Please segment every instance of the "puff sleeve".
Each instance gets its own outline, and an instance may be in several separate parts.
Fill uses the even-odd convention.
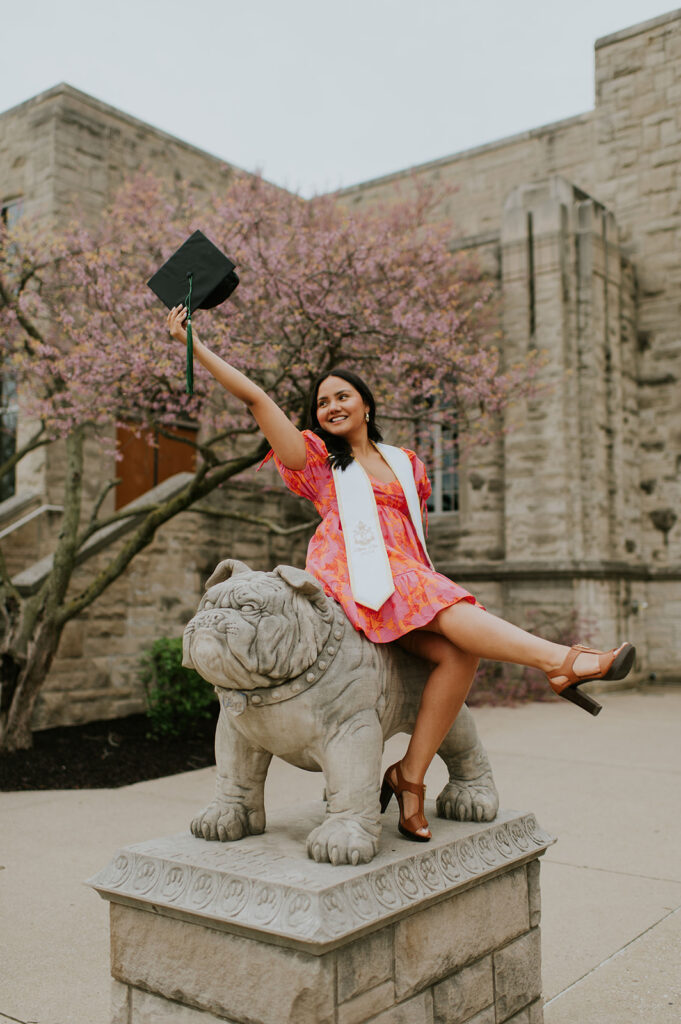
[[[428,518],[427,501],[432,492],[432,486],[427,473],[425,465],[415,453],[408,449],[403,449],[411,461],[416,488],[420,503],[421,514],[425,530],[426,538],[428,534]]]
[[[275,454],[270,452],[265,461],[273,456],[276,467],[282,479],[290,491],[313,502],[317,500],[328,483],[330,472],[327,449],[323,442],[316,434],[309,430],[304,430],[302,434],[306,444],[307,459],[305,467],[301,470],[293,470],[285,466]]]
[[[415,482],[418,495],[423,506],[432,493],[432,487],[424,464],[414,452],[408,449],[404,449],[412,464]]]

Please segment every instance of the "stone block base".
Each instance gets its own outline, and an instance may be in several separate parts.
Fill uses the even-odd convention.
[[[324,814],[320,804],[297,810],[294,824],[283,818],[269,821],[267,834],[232,844],[213,844],[184,835],[126,848],[91,882],[111,904],[112,1024],[361,1024],[540,1024],[542,1020],[538,858],[552,841],[531,816],[502,811],[492,824],[440,822],[430,808],[436,838],[419,847],[398,837],[393,819],[386,822],[380,852],[371,864],[339,867],[307,861],[300,839]]]

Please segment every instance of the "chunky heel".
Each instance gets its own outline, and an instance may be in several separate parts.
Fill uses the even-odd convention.
[[[410,782],[404,779],[399,761],[386,770],[382,784],[380,797],[381,813],[384,812],[392,796],[396,797],[399,807],[400,814],[398,828],[401,834],[412,841],[423,842],[429,841],[431,837],[424,811],[425,786]],[[403,801],[403,794],[405,790],[419,797],[418,811],[409,817],[405,817]],[[428,834],[424,835],[420,830],[428,830]],[[390,778],[394,772],[395,782]]]
[[[392,788],[388,781],[384,778],[381,789],[380,796],[380,814],[384,813],[394,793]]]
[[[600,704],[588,694],[583,692],[579,688],[579,684],[574,684],[561,691],[560,696],[582,708],[594,716],[598,715],[602,709],[602,705]]]
[[[580,691],[579,686],[585,682],[599,680],[617,680],[625,678],[633,666],[636,652],[634,646],[626,642],[617,648],[604,653],[582,645],[575,645],[571,647],[561,666],[548,674],[548,678],[554,692],[595,716],[601,711],[602,706],[589,695]],[[580,674],[574,670],[574,663],[581,654],[590,654],[598,657],[598,671]]]

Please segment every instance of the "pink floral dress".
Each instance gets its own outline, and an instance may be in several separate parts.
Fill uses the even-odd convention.
[[[322,520],[309,544],[305,569],[322,582],[326,594],[340,603],[352,624],[374,642],[387,643],[428,624],[443,609],[463,600],[478,605],[476,599],[462,587],[430,568],[412,523],[403,491],[398,481],[383,483],[371,478],[381,528],[395,584],[395,592],[377,611],[355,604],[352,593],[332,471],[327,460],[327,448],[314,432],[306,430],[303,434],[307,450],[307,463],[303,470],[297,471],[286,468],[275,455],[274,461],[283,480],[292,492],[313,502]],[[424,465],[413,452],[404,449],[412,463],[417,491],[423,511],[432,489]]]

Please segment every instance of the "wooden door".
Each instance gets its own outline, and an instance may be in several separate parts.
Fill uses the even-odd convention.
[[[194,447],[174,438],[186,438],[192,440],[196,439],[197,429],[192,427],[172,427],[173,439],[155,432],[153,444],[145,438],[137,437],[130,426],[123,425],[117,428],[117,446],[122,458],[117,462],[116,473],[121,482],[116,486],[116,509],[120,508],[171,476],[184,471],[195,472],[196,456]]]

